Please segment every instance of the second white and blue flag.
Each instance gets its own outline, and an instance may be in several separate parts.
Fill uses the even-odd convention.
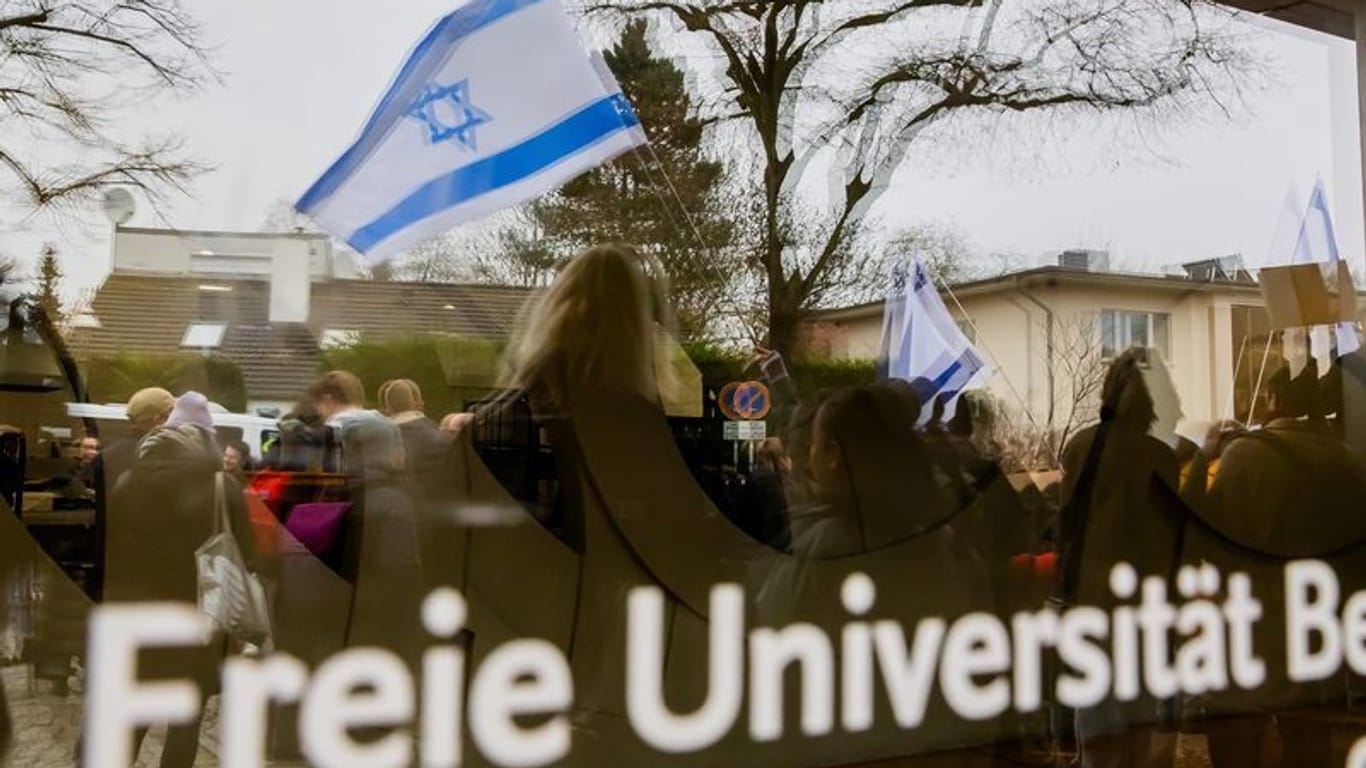
[[[559,0],[473,0],[440,20],[413,51],[352,145],[300,199],[295,208],[375,263],[459,224],[534,198],[646,141],[637,117],[604,65],[588,56]]]
[[[964,391],[984,387],[992,370],[957,324],[943,302],[927,268],[918,258],[907,264],[898,264],[893,267],[885,310],[879,362],[879,377],[901,379],[912,383],[922,401],[921,424],[930,418],[934,401],[941,398],[945,401],[944,418],[953,416],[958,396]]]

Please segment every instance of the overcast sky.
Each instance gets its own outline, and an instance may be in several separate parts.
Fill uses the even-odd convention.
[[[957,227],[982,251],[1026,254],[1032,262],[1065,248],[1107,248],[1126,269],[1154,269],[1182,261],[1242,253],[1253,266],[1263,262],[1286,190],[1296,182],[1306,198],[1318,174],[1327,180],[1344,255],[1360,266],[1366,256],[1353,43],[1260,21],[1277,66],[1276,81],[1255,96],[1250,119],[1186,128],[1154,149],[1136,145],[1116,149],[1105,135],[1081,131],[1032,143],[1022,163],[1020,148],[1007,141],[984,152],[945,153],[907,167],[880,201],[875,212],[890,226],[940,222]],[[143,205],[133,225],[223,230],[258,229],[273,201],[296,198],[348,144],[412,44],[434,20],[453,6],[452,0],[408,0],[394,5],[365,0],[236,0],[230,3],[196,4],[216,50],[215,61],[225,75],[224,83],[188,101],[145,105],[129,122],[128,129],[182,129],[195,153],[219,169],[198,181],[195,199],[178,201],[161,223]],[[107,224],[92,210],[90,234],[55,232],[50,221],[0,224],[0,251],[30,260],[44,240],[59,240],[74,284],[95,286],[108,266]]]

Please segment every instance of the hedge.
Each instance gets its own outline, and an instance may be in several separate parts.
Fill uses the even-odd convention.
[[[504,342],[492,339],[427,335],[393,340],[362,340],[354,345],[323,351],[322,370],[346,370],[358,376],[364,384],[371,407],[378,407],[377,393],[383,383],[392,379],[411,379],[421,388],[428,414],[437,418],[448,413],[464,410],[467,402],[481,398],[494,387],[497,377],[497,367],[503,351]]]
[[[113,356],[92,358],[83,363],[84,378],[90,401],[97,403],[124,403],[138,390],[150,387],[161,387],[178,394],[191,390],[198,391],[233,412],[245,412],[248,401],[248,393],[243,375],[237,364],[223,356],[203,356],[190,353],[162,354],[123,353]]]
[[[875,380],[875,362],[870,360],[822,360],[798,358],[789,362],[787,368],[795,388],[802,399],[813,399],[828,391],[848,387],[870,384]],[[754,370],[746,371],[746,365],[751,358],[705,345],[691,345],[685,349],[703,374],[703,379],[709,387],[718,388],[726,383],[754,378],[756,374]]]
[[[362,340],[356,344],[324,352],[323,370],[342,369],[356,374],[362,381],[373,406],[380,386],[389,379],[406,378],[415,381],[422,389],[428,413],[435,416],[463,409],[469,401],[481,398],[494,388],[505,344],[504,340],[461,337],[418,336],[399,340]],[[870,361],[830,361],[797,359],[789,365],[789,373],[800,398],[814,400],[823,393],[834,389],[871,383],[874,379],[874,363]],[[706,388],[716,391],[729,382],[754,378],[755,372],[745,372],[748,357],[705,345],[694,345],[685,348],[702,375]],[[792,404],[776,403],[780,410]]]

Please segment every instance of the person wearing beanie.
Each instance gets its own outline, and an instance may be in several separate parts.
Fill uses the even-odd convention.
[[[174,428],[186,425],[193,425],[212,432],[214,427],[208,400],[203,394],[193,391],[188,391],[175,400],[172,410],[165,422],[167,427]]]

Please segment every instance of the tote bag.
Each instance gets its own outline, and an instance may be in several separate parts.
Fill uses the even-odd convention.
[[[214,526],[212,535],[195,553],[198,578],[198,602],[200,610],[211,618],[217,627],[234,638],[260,646],[267,644],[272,635],[266,593],[259,579],[247,567],[231,529],[224,478],[221,472],[215,476],[214,509]]]

